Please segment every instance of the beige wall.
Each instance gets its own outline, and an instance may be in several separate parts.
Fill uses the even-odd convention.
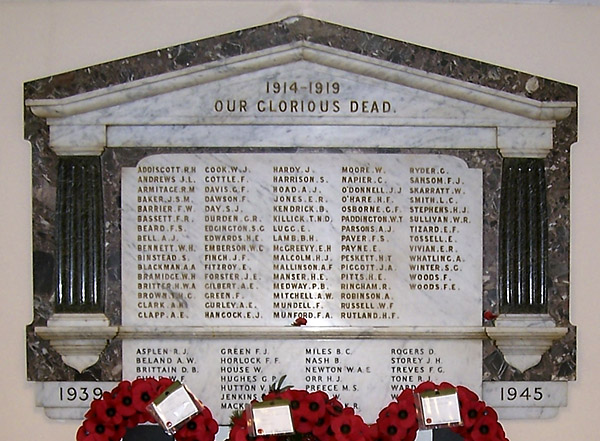
[[[277,20],[292,15],[302,14],[547,77],[580,86],[579,141],[572,151],[572,295],[571,322],[578,325],[578,381],[569,385],[569,407],[552,420],[504,423],[511,441],[539,440],[552,441],[599,439],[599,418],[595,416],[600,389],[594,375],[600,375],[599,295],[600,271],[596,268],[600,239],[596,215],[600,201],[600,177],[597,172],[600,157],[600,7],[536,5],[508,5],[410,3],[402,1],[277,1],[253,2],[249,1],[193,2],[177,1],[147,2],[129,1],[113,2],[96,0],[70,2],[48,1],[0,3],[0,273],[2,277],[0,317],[0,332],[4,335],[0,365],[0,440],[73,440],[78,423],[50,421],[35,405],[34,386],[26,382],[24,328],[31,320],[31,189],[29,145],[22,140],[22,84],[26,81],[154,49]]]

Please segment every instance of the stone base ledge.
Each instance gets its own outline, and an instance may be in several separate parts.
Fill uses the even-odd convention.
[[[549,349],[554,341],[565,335],[568,329],[555,326],[554,322],[548,315],[502,315],[497,319],[494,327],[479,327],[475,326],[457,327],[448,326],[432,327],[336,327],[253,327],[249,326],[237,327],[197,327],[191,326],[167,327],[111,326],[103,314],[55,314],[48,321],[47,327],[35,327],[35,333],[40,337],[49,341],[52,347],[60,353],[64,362],[80,372],[97,362],[100,354],[111,339],[118,338],[123,340],[136,339],[181,339],[192,338],[215,339],[265,338],[306,339],[314,338],[325,339],[400,339],[404,338],[437,339],[494,340],[509,364],[522,371],[534,366],[540,361],[543,353]]]

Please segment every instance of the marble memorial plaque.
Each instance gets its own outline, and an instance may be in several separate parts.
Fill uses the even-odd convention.
[[[477,326],[481,323],[482,201],[481,170],[469,169],[462,160],[444,155],[304,154],[263,154],[163,155],[144,158],[136,167],[122,170],[123,325],[200,326],[285,326],[304,316],[312,326]]]
[[[539,81],[540,92],[521,90],[531,76],[300,16],[276,23],[141,55],[26,84],[26,134],[33,147],[34,203],[34,321],[28,328],[28,376],[41,383],[39,401],[53,419],[82,416],[91,397],[121,379],[163,375],[184,381],[214,412],[222,423],[284,375],[296,387],[338,395],[371,422],[394,395],[425,380],[463,384],[492,401],[508,418],[550,416],[566,403],[566,382],[575,378],[575,327],[569,323],[568,243],[569,147],[576,137],[576,88],[548,80]],[[451,73],[442,66],[460,66]],[[185,67],[177,63],[185,53]]]

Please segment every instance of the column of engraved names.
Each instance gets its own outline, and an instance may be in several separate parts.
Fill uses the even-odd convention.
[[[305,348],[304,361],[304,386],[307,391],[313,391],[322,390],[331,395],[337,395],[349,405],[358,408],[358,404],[352,399],[363,393],[361,386],[364,382],[365,377],[371,375],[372,369],[367,359],[355,347],[338,342],[337,344],[320,344],[316,343]]]
[[[280,376],[267,372],[277,368],[280,363],[279,357],[271,355],[271,351],[265,347],[257,345],[250,345],[244,346],[235,345],[220,347],[220,362],[219,366],[220,372],[219,382],[220,392],[220,405],[222,410],[243,410],[246,404],[253,400],[259,399],[269,391],[269,385],[275,383]]]
[[[314,230],[320,230],[322,226],[330,224],[331,217],[325,205],[329,203],[320,188],[327,185],[327,180],[310,166],[299,166],[288,164],[281,164],[272,166],[272,204],[273,288],[273,318],[291,320],[301,317],[308,319],[329,319],[331,314],[326,307],[333,297],[328,280],[328,273],[332,271],[331,244],[323,241],[328,236],[321,234],[315,234]]]
[[[162,346],[153,344],[148,346],[141,345],[135,349],[135,373],[138,378],[142,378],[150,376],[155,377],[168,377],[173,380],[184,381],[188,375],[194,375],[198,373],[198,363],[195,356],[189,353],[188,348],[184,347],[177,347],[176,344]]]
[[[410,167],[409,172],[410,191],[409,224],[410,231],[409,240],[409,289],[420,291],[455,291],[460,289],[453,275],[460,271],[464,260],[459,250],[458,238],[461,232],[460,225],[470,222],[468,207],[462,204],[465,194],[460,176],[455,176],[442,167]]]
[[[438,381],[443,380],[444,371],[444,361],[433,346],[424,345],[413,345],[390,347],[390,367],[391,371],[390,384],[390,390],[392,398],[394,398],[405,389],[413,388],[425,381]]]
[[[185,166],[139,165],[137,171],[136,211],[137,289],[137,317],[141,319],[187,319],[190,303],[195,297],[197,270],[193,256],[197,251],[196,246],[187,237],[187,233],[192,227],[193,222],[192,215],[194,210],[192,201],[196,190],[194,175],[196,171],[194,166]]]
[[[388,278],[396,269],[392,249],[397,228],[403,219],[399,203],[403,187],[387,180],[385,167],[380,165],[358,166],[342,165],[340,178],[341,184],[340,288],[340,319],[395,319],[397,314],[393,310],[395,301],[391,293],[392,287]]]
[[[248,199],[248,179],[250,171],[247,166],[229,165],[209,166],[204,167],[204,257],[204,319],[209,320],[235,319],[242,320],[260,318],[260,313],[252,301],[253,294],[257,289],[258,276],[249,261],[249,254],[264,252],[261,235],[264,229],[258,216],[246,214],[243,209],[252,202]]]

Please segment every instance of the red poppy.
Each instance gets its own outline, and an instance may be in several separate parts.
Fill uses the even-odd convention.
[[[470,390],[462,386],[457,386],[457,392],[462,420],[464,429],[469,429],[473,427],[482,411],[485,407],[485,403],[479,400],[478,396]]]
[[[115,400],[116,404],[117,411],[126,418],[134,416],[137,412],[136,408],[133,405],[133,398],[131,384],[129,381],[124,380],[119,383],[111,392]]]
[[[117,411],[116,402],[112,397],[111,392],[104,392],[101,399],[97,399],[91,402],[90,410],[86,413],[86,417],[89,417],[93,415],[101,422],[115,426],[121,424],[123,420],[123,416]]]
[[[402,391],[400,395],[397,396],[396,400],[399,401],[403,401],[405,400],[410,402],[414,402],[414,394],[412,390],[407,388]]]
[[[308,420],[304,417],[302,413],[297,413],[293,415],[293,422],[294,430],[299,433],[304,434],[312,433],[311,432],[314,426],[314,422]]]
[[[175,438],[178,440],[186,440],[186,441],[194,439],[202,441],[210,441],[214,440],[214,437],[218,430],[218,424],[212,417],[209,411],[207,409],[197,415],[189,421],[181,428],[176,433]]]
[[[321,419],[316,422],[312,429],[312,434],[320,441],[335,441],[335,435],[332,431],[330,425],[330,419],[326,417]]]
[[[372,440],[373,441],[382,441],[382,437],[380,436],[379,429],[377,423],[373,423],[373,424],[368,425],[368,435],[369,433],[368,439]]]
[[[430,391],[438,389],[438,386],[434,383],[430,381],[427,381],[422,383],[415,388],[415,393],[421,393],[426,391]]]
[[[490,321],[491,321],[495,320],[498,316],[498,315],[489,310],[486,310],[483,315],[484,319]]]
[[[174,383],[172,379],[166,377],[162,377],[157,381],[156,386],[156,396],[160,395],[163,392]]]
[[[131,390],[133,402],[133,406],[138,412],[146,414],[147,407],[157,396],[158,381],[151,379],[136,379],[131,386]]]
[[[485,403],[480,401],[473,401],[465,403],[461,406],[460,410],[464,428],[466,429],[470,429],[474,426],[478,419],[481,413],[485,407]]]
[[[212,415],[208,409],[204,409],[203,413],[204,417],[204,424],[206,429],[206,433],[210,434],[212,438],[210,439],[214,439],[214,437],[217,433],[219,429],[218,423],[217,422],[212,416]]]
[[[326,403],[328,399],[328,395],[324,392],[320,391],[316,391],[308,394],[300,401],[299,406],[295,413],[294,424],[296,430],[301,433],[309,433],[311,430],[313,425],[320,419],[325,417],[327,411],[326,407]]]
[[[102,422],[95,418],[90,418],[85,420],[78,430],[76,436],[77,441],[111,441],[115,434],[114,426]]]
[[[307,319],[304,317],[297,317],[292,325],[295,326],[302,326],[307,324]]]
[[[246,411],[243,411],[239,412],[234,412],[234,413],[231,417],[231,426],[242,425],[246,425],[247,417],[247,413]],[[255,400],[251,401],[255,403]]]
[[[147,421],[145,417],[140,413],[135,412],[135,414],[127,417],[124,417],[124,422],[123,424],[128,428],[132,428],[138,425]]]
[[[354,438],[355,441],[371,441],[369,428],[359,416],[360,420],[360,424],[361,423],[359,427],[358,433]]]
[[[115,429],[115,433],[113,437],[112,436],[111,441],[118,441],[122,440],[125,435],[127,431],[127,427],[123,424],[118,426],[117,426],[113,429]]]
[[[414,426],[408,430],[406,435],[404,441],[414,441],[417,435],[418,430],[418,426],[416,425]]]
[[[413,401],[403,399],[403,400],[391,403],[384,409],[380,412],[379,417],[382,418],[391,418],[398,427],[400,427],[406,431],[417,424],[416,408]]]
[[[268,435],[266,436],[259,436],[252,438],[252,441],[278,441],[281,439],[276,435]]]
[[[245,424],[243,424],[238,425],[234,425],[229,435],[229,441],[247,441],[250,439],[247,425]]]
[[[299,401],[303,399],[310,393],[305,390],[291,389],[287,389],[285,390],[280,392],[280,397],[287,400],[292,401]]]
[[[326,406],[327,413],[331,415],[337,415],[341,414],[344,408],[344,406],[339,400],[337,397],[332,397],[327,401]]]
[[[495,426],[497,426],[497,430],[496,437],[498,441],[508,441],[504,430],[502,426],[499,423]]]
[[[467,388],[460,385],[456,387],[458,396],[459,402],[474,401],[479,401],[479,397],[474,392]]]
[[[179,428],[175,434],[175,438],[178,440],[184,440],[188,438],[191,438],[198,434],[202,432],[202,427],[203,425],[201,419],[203,418],[197,419],[197,416],[192,419],[186,423],[180,428]]]
[[[438,387],[437,385],[437,389],[440,390],[452,389],[456,389],[455,386],[450,383],[446,382],[442,382]]]
[[[416,408],[414,402],[402,401],[401,400],[398,404],[397,413],[397,417],[401,423],[401,425],[407,429],[407,430],[417,425],[417,417]]]
[[[290,402],[290,408],[292,411],[292,415],[294,418],[294,413],[300,408],[300,403],[309,393],[305,390],[288,389],[279,393],[279,398],[286,400]]]
[[[384,416],[380,415],[376,422],[378,429],[378,438],[379,438],[385,441],[403,441],[407,431],[407,429],[398,423],[398,419],[393,415],[383,412]]]
[[[357,415],[355,415],[353,409],[349,408],[345,408],[343,412],[339,416],[332,418],[331,425],[331,429],[337,441],[361,441],[366,438],[366,434],[368,433],[368,429],[362,419]]]
[[[480,416],[474,425],[471,434],[471,438],[475,441],[496,441],[496,436],[498,433],[498,427],[499,427],[497,414],[491,407],[485,407],[481,413]]]

